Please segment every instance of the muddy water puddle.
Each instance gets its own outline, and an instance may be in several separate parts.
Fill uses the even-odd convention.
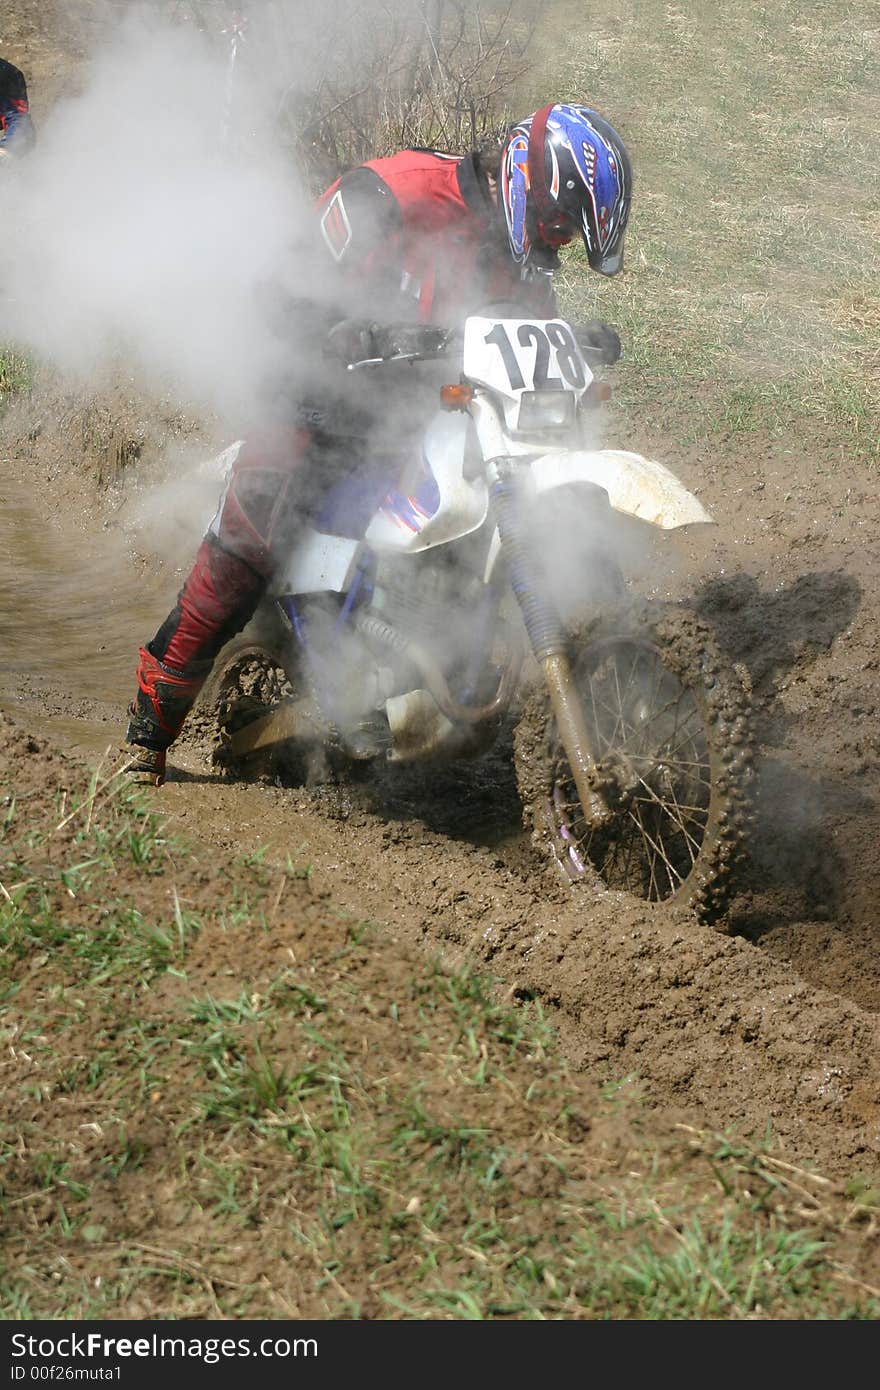
[[[24,719],[33,730],[97,759],[123,738],[126,706],[132,695],[138,646],[152,635],[172,603],[181,579],[167,565],[138,562],[123,526],[105,526],[100,515],[72,506],[49,519],[41,515],[41,499],[0,460],[4,504],[0,513],[0,707]],[[495,750],[483,759],[450,767],[365,768],[349,788],[328,787],[316,795],[316,805],[336,819],[373,814],[392,821],[514,853],[522,835],[522,822],[507,739],[503,736]],[[192,762],[185,738],[174,759],[185,778]],[[134,505],[119,509],[131,515]]]
[[[0,459],[0,484],[4,493],[0,515],[0,705],[12,712],[26,710],[28,721],[80,746],[96,747],[118,732],[105,726],[117,710],[121,729],[125,704],[130,697],[139,644],[151,634],[166,609],[170,591],[168,576],[140,575],[119,533],[104,528],[99,518],[72,507],[47,521],[30,486],[14,477]]]

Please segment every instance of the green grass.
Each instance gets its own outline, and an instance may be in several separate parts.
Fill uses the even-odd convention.
[[[300,960],[282,949],[313,904],[307,870],[264,854],[231,868],[240,904],[232,920],[202,851],[176,843],[136,791],[95,775],[51,801],[10,807],[0,845],[1,1036],[19,1074],[8,1094],[6,1135],[0,1148],[0,1315],[7,1319],[138,1317],[484,1319],[876,1319],[880,1300],[860,1274],[878,1214],[875,1190],[858,1174],[844,1187],[778,1161],[771,1145],[675,1127],[661,1133],[643,1107],[638,1076],[607,1077],[601,1085],[568,1072],[540,1008],[500,1003],[492,979],[386,945],[383,928],[325,911]],[[288,912],[280,938],[273,910],[283,881]]]
[[[8,399],[18,393],[22,393],[30,389],[32,382],[32,369],[30,360],[22,354],[10,348],[0,348],[0,408],[4,405]]]
[[[817,428],[846,446],[854,459],[873,465],[878,456],[880,285],[880,187],[876,178],[876,131],[880,114],[880,41],[873,6],[820,0],[805,7],[787,0],[772,6],[726,0],[671,6],[659,0],[591,6],[588,24],[581,6],[557,0],[546,17],[556,33],[567,32],[571,41],[556,48],[551,76],[537,76],[528,100],[541,101],[547,79],[560,99],[585,99],[610,115],[627,139],[634,161],[635,187],[624,274],[609,282],[584,272],[580,258],[569,252],[562,283],[564,301],[572,317],[601,314],[622,326],[626,355],[614,381],[621,411],[656,421],[658,405],[668,434],[681,442],[710,439],[722,432],[793,434],[811,441]]]

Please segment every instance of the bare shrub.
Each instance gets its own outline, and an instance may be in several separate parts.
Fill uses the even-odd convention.
[[[246,25],[239,34],[235,10],[191,0],[181,8],[218,42],[228,44],[231,58],[259,74],[270,102],[272,134],[295,158],[316,188],[346,168],[405,147],[430,147],[461,153],[500,133],[508,119],[507,103],[516,81],[526,69],[535,23],[528,0],[373,0],[298,0],[294,7],[285,0],[254,0],[240,7]]]

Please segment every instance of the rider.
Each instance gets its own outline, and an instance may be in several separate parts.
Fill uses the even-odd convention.
[[[451,327],[490,302],[512,301],[526,314],[552,318],[557,313],[552,277],[559,264],[558,250],[581,234],[591,269],[610,276],[621,269],[632,182],[630,160],[620,135],[597,111],[581,105],[551,104],[510,127],[501,142],[461,157],[418,148],[370,161],[342,175],[317,200],[320,270],[349,316],[355,304],[361,317],[345,317],[303,306],[296,330],[303,339],[317,331],[324,344],[324,361],[382,356],[382,323],[410,322]],[[294,418],[244,441],[223,497],[171,612],[141,653],[126,739],[133,747],[131,769],[162,785],[167,749],[177,736],[222,646],[249,621],[304,511],[333,470],[358,453],[351,436],[364,438],[367,428],[359,402],[341,411],[338,392],[331,400],[300,399]],[[608,324],[594,320],[580,331],[581,339],[610,363],[620,356],[620,338]]]
[[[0,58],[0,163],[25,153],[33,146],[35,139],[34,126],[30,115],[26,83],[24,76],[18,67],[7,60]]]

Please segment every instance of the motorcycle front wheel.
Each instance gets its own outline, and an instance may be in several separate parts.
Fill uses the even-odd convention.
[[[711,632],[695,615],[680,608],[641,603],[599,618],[571,636],[571,660],[575,687],[597,759],[591,778],[608,808],[607,818],[595,825],[585,818],[546,695],[537,690],[526,704],[515,738],[517,777],[527,822],[568,880],[600,883],[651,903],[685,905],[702,921],[716,924],[724,915],[735,883],[734,872],[743,857],[753,781],[754,751],[747,692],[735,671],[721,659]]]

